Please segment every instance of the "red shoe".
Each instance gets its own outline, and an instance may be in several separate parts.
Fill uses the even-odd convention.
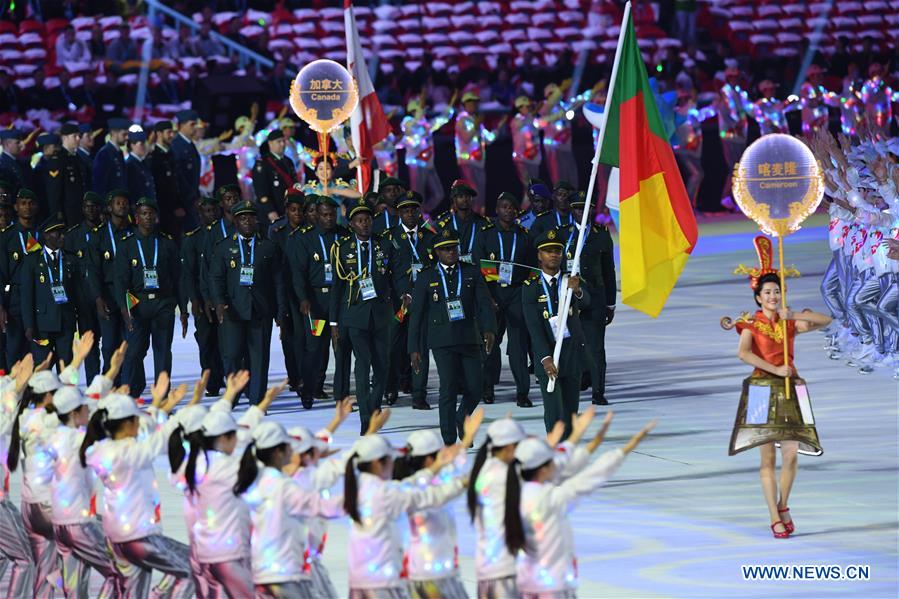
[[[784,532],[778,532],[773,529],[779,524],[783,525],[785,529],[786,529],[786,525],[780,520],[777,521],[770,525],[770,527],[773,533],[774,537],[779,539],[784,538],[788,538],[790,534],[789,531],[785,530]]]
[[[784,522],[784,526],[788,534],[793,534],[795,527],[792,518],[790,522]],[[778,514],[787,513],[791,510],[787,507],[782,508],[778,508]]]

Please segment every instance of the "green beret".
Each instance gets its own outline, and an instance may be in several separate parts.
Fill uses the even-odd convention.
[[[571,192],[575,191],[575,187],[570,183],[564,180],[560,180],[554,185],[554,190],[565,189]]]
[[[135,205],[137,207],[145,206],[149,207],[158,212],[158,205],[155,200],[144,196],[138,199]]]
[[[285,204],[296,204],[305,205],[305,194],[301,191],[290,187],[285,197]]]
[[[454,197],[462,195],[467,195],[473,197],[475,197],[477,194],[476,190],[469,186],[466,182],[462,181],[456,181],[453,185],[450,193],[451,197]]]
[[[510,192],[503,192],[498,195],[497,202],[504,200],[513,204],[517,209],[520,205],[520,201],[515,195]]]
[[[240,197],[240,187],[236,184],[226,184],[219,187],[216,191],[216,196],[220,201],[224,194],[230,192],[236,192]]]
[[[388,186],[396,186],[400,187],[404,189],[408,189],[408,185],[400,179],[393,177],[387,177],[379,182],[379,188],[382,189]]]
[[[83,197],[82,203],[85,204],[91,203],[102,206],[104,203],[102,197],[98,193],[91,191],[87,191]]]
[[[202,196],[199,200],[200,205],[218,205],[220,201],[216,198],[208,196]]]
[[[322,205],[336,207],[334,208],[339,208],[340,204],[333,198],[329,196],[319,195],[318,198],[317,204],[321,206]]]
[[[29,199],[37,201],[37,197],[34,191],[26,188],[22,188],[18,191],[17,198]]]
[[[119,188],[121,189],[113,189],[108,192],[106,198],[108,204],[112,199],[116,197],[122,197],[126,199],[130,200],[130,194],[127,190]]]

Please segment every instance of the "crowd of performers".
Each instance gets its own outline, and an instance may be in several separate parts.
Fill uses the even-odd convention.
[[[231,413],[237,396],[250,379],[246,370],[229,375],[224,395],[208,407],[200,404],[209,375],[205,371],[186,406],[175,410],[188,391],[186,385],[171,386],[164,373],[151,388],[152,402],[145,410],[113,383],[124,360],[125,345],[116,352],[108,370],[79,392],[77,374],[95,339],[89,332],[73,346],[73,359],[58,376],[48,369],[52,358],[36,365],[29,354],[0,379],[0,430],[7,472],[22,472],[22,510],[11,503],[7,484],[0,499],[0,564],[9,569],[7,597],[51,597],[59,585],[67,597],[88,597],[91,569],[103,578],[101,597],[264,597],[317,598],[338,596],[321,558],[326,548],[328,520],[351,519],[347,551],[350,597],[466,597],[459,575],[455,517],[447,504],[464,494],[477,537],[475,558],[479,597],[574,596],[577,574],[572,531],[566,515],[575,500],[599,487],[652,428],[652,422],[622,446],[592,459],[612,420],[611,412],[591,440],[581,444],[595,415],[593,406],[572,420],[567,436],[561,422],[544,437],[529,437],[517,422],[507,417],[491,422],[470,466],[464,450],[473,445],[484,415],[479,409],[465,419],[461,442],[447,446],[434,430],[413,431],[400,453],[379,433],[389,417],[389,409],[373,414],[366,433],[347,448],[335,448],[331,437],[352,410],[352,397],[337,402],[331,423],[315,434],[302,426],[287,429],[264,413],[287,383],[267,389],[264,400],[239,415]],[[183,504],[160,506],[154,460],[166,453],[170,483],[184,494]],[[183,510],[189,544],[180,543],[162,533],[161,510]],[[400,525],[407,518],[411,535],[404,543]],[[151,591],[154,573],[163,575]]]

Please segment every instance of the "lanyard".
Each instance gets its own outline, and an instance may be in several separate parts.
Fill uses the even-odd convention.
[[[138,238],[137,242],[137,246],[142,265],[146,270],[147,266],[141,242]],[[154,250],[153,263],[151,268],[155,268],[157,263],[158,257],[158,237],[154,239]]]
[[[569,254],[569,249],[574,236],[574,231],[571,231],[568,239],[565,246],[565,253],[567,257]],[[584,242],[585,245],[590,232],[589,227],[584,234]]]
[[[553,309],[551,296],[550,291],[546,283],[546,280],[542,272],[540,277],[543,289],[547,299],[548,309],[549,314],[556,317],[556,314]],[[557,285],[561,274],[561,272],[554,276],[557,278]]]
[[[323,238],[321,234],[319,234],[319,238],[322,251],[323,255],[322,260],[323,258],[323,262],[329,262],[330,260]]]
[[[54,286],[56,284],[54,280],[51,259],[48,251],[45,248],[45,258],[48,264],[48,274],[50,281],[51,286]],[[59,278],[60,284],[64,280],[63,272],[63,257],[62,250],[57,250],[59,253]]]
[[[255,244],[255,237],[250,239],[250,266],[254,266]],[[239,237],[239,244],[241,262],[241,266],[245,266],[245,256],[244,252],[243,243],[244,238]]]
[[[470,236],[467,254],[471,254],[476,231],[474,222],[472,222],[471,229],[471,236]],[[453,225],[456,232],[460,232],[457,223],[455,213],[453,213],[452,216]]]
[[[110,221],[107,221],[108,232],[110,240],[112,251],[113,257],[115,257],[117,252],[117,246],[115,240],[113,231],[111,225]]]
[[[449,294],[444,272],[445,268],[442,264],[438,267],[438,271],[440,274],[444,292],[446,298],[449,299]],[[457,287],[455,297],[459,297],[461,294],[461,284],[462,280],[461,273],[461,269],[459,265],[456,265],[457,271]]]
[[[359,277],[363,277],[362,262],[362,247],[360,241],[357,236],[356,240],[357,254],[357,269]],[[371,277],[372,269],[372,243],[371,239],[367,239],[368,255],[368,262],[366,274]]]
[[[222,232],[223,238],[227,238],[228,236],[225,225],[224,217],[223,216],[220,220],[220,227]]]
[[[555,214],[556,218],[558,227],[562,226],[561,218],[557,210]],[[572,214],[568,214],[568,224],[572,224],[573,220]]]
[[[386,209],[383,213],[384,214],[385,222],[385,227],[389,229],[390,227],[391,229],[390,216]]]
[[[419,255],[417,251],[417,240],[416,230],[407,231],[407,241],[414,256],[417,262],[421,262]],[[415,242],[413,243],[412,239],[415,239]]]
[[[499,246],[500,261],[506,261],[506,258],[504,256],[504,245],[501,233],[497,231]],[[517,245],[517,233],[513,233],[513,242],[510,256],[508,260],[510,261],[514,260],[515,253]]]

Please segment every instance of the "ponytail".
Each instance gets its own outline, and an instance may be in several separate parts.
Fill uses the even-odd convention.
[[[357,479],[355,473],[355,464],[358,456],[355,452],[347,461],[345,469],[344,484],[344,510],[356,524],[361,524],[361,518],[358,509],[358,488]]]
[[[207,450],[211,448],[218,437],[207,437],[202,434],[202,431],[196,431],[186,437],[189,444],[190,449],[185,468],[185,478],[187,486],[191,494],[196,494],[196,470],[197,458],[202,448],[205,457]]]
[[[105,439],[107,435],[105,427],[105,422],[107,413],[106,409],[98,408],[91,417],[86,428],[86,432],[79,450],[79,456],[82,467],[86,467],[86,453],[89,447],[99,440]]]
[[[524,527],[520,511],[521,485],[518,472],[520,463],[516,459],[509,466],[507,472],[504,511],[505,540],[509,553],[515,557],[519,551],[528,549],[525,537]]]
[[[402,480],[411,476],[423,468],[426,461],[429,457],[436,457],[437,452],[422,456],[413,456],[409,454],[410,448],[407,446],[405,454],[395,459],[394,463],[393,476],[393,480]]]
[[[19,427],[20,417],[33,398],[34,394],[30,386],[27,386],[19,401],[15,417],[13,421],[11,436],[7,459],[7,466],[10,472],[14,472],[17,468],[20,455],[21,437]]]
[[[246,448],[241,459],[237,476],[237,481],[232,489],[236,496],[244,493],[257,478],[259,471],[256,457],[255,442],[251,442]]]
[[[478,449],[469,478],[469,484],[467,490],[467,505],[472,524],[476,517],[478,505],[478,499],[476,485],[478,476],[487,458],[487,453],[491,445],[491,440],[488,435],[483,445]]]
[[[174,475],[178,471],[186,456],[186,452],[184,446],[185,439],[183,426],[178,425],[171,434],[168,441],[168,457],[171,471]]]

